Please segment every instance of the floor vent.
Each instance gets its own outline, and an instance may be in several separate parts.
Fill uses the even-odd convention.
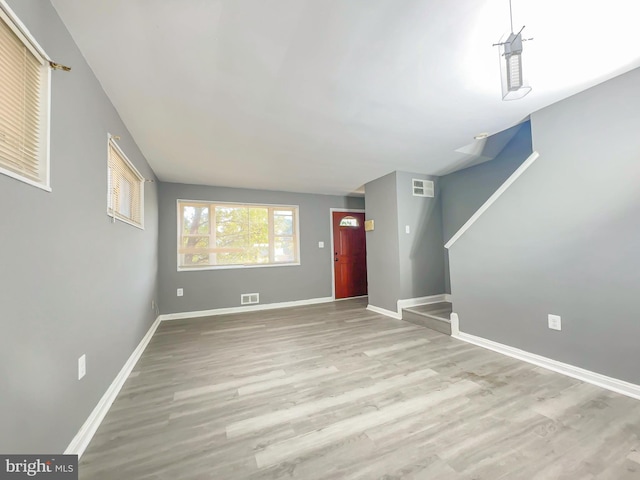
[[[247,294],[242,294],[241,297],[241,305],[254,304],[260,303],[259,302],[259,293],[251,293]]]
[[[413,196],[426,197],[434,197],[434,182],[429,180],[419,179],[412,179],[412,188]]]

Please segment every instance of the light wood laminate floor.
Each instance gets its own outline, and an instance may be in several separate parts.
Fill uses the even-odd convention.
[[[485,479],[552,480],[559,479],[640,479],[640,402],[451,338],[419,326],[365,311],[366,298],[319,305],[162,323],[81,460],[80,479],[219,479]]]

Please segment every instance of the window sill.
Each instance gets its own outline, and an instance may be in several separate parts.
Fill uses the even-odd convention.
[[[114,215],[110,210],[107,214],[108,217],[111,218],[113,223],[115,223],[115,219],[121,222],[132,226],[137,228],[141,230],[144,230],[144,225],[139,224],[127,219],[122,217],[118,215]]]
[[[0,167],[0,173],[29,185],[40,189],[50,193],[52,192],[52,188],[47,184],[43,184],[27,178],[17,173],[7,169]]]
[[[299,262],[295,263],[285,263],[267,264],[245,265],[214,265],[203,267],[192,268],[178,267],[177,270],[179,272],[195,272],[207,270],[207,271],[216,270],[224,270],[247,269],[258,268],[281,267],[292,267],[299,266],[302,264]]]

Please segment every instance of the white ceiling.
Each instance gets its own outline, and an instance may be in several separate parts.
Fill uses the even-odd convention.
[[[514,28],[526,25],[525,36],[535,40],[525,43],[523,61],[533,92],[519,102],[501,102],[498,48],[492,47],[509,29],[509,0],[52,0],[55,7],[160,180],[164,181],[345,195],[360,190],[363,184],[396,169],[435,175],[473,163],[470,144],[479,132],[495,133],[518,123],[531,112],[640,65],[640,42],[637,37],[640,0],[513,0]]]

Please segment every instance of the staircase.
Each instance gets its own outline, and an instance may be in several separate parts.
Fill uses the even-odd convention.
[[[432,329],[451,336],[451,327],[450,316],[452,312],[452,304],[449,302],[438,303],[409,307],[402,309],[402,320]]]

